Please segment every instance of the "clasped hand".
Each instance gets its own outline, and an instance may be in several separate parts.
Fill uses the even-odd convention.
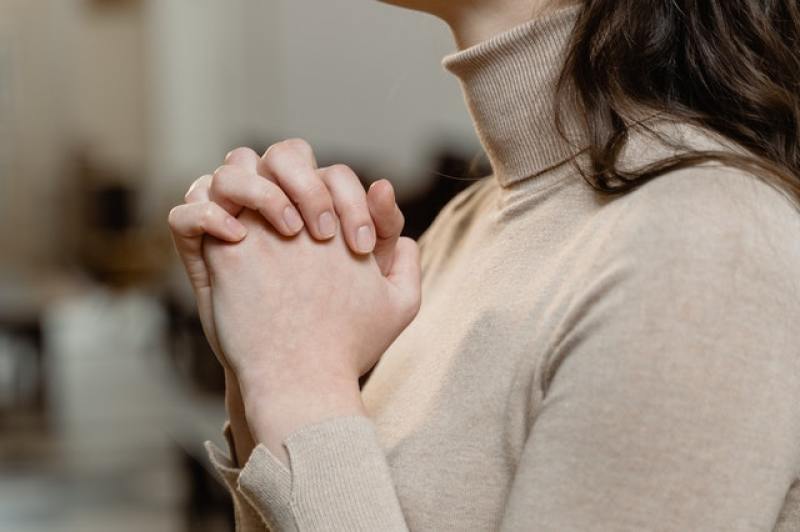
[[[229,153],[222,168],[196,180],[185,196],[186,203],[172,209],[168,218],[174,241],[194,290],[203,329],[216,356],[229,374],[235,376],[253,434],[259,441],[302,424],[336,414],[358,413],[358,379],[378,362],[384,351],[414,318],[420,306],[420,270],[417,243],[399,235],[404,222],[388,180],[379,181],[366,193],[356,175],[344,164],[318,169],[311,147],[305,141],[294,139],[272,145],[262,157],[243,147]]]

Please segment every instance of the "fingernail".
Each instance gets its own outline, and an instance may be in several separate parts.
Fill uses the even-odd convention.
[[[336,231],[336,221],[330,211],[324,211],[319,217],[319,231],[324,238],[332,237]]]
[[[230,230],[233,237],[240,239],[246,235],[246,229],[237,219],[232,217],[226,218],[226,223]]]
[[[356,244],[360,251],[366,253],[372,251],[375,244],[375,237],[371,227],[364,225],[357,230],[356,239]]]
[[[299,214],[293,206],[287,206],[283,212],[283,218],[287,226],[292,233],[295,233],[301,230],[304,224],[302,219]]]

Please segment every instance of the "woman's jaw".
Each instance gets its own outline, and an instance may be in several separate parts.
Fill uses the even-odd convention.
[[[568,5],[577,3],[581,0],[379,0],[385,3],[430,14],[444,21],[450,28],[459,49],[464,49],[530,20]]]

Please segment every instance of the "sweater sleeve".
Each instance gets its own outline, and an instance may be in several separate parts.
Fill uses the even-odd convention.
[[[290,464],[289,470],[262,444],[257,445],[238,477],[234,491],[234,497],[246,502],[277,531],[316,531],[331,530],[399,532],[408,530],[396,493],[384,452],[379,443],[373,422],[365,416],[342,416],[328,419],[299,428],[285,438],[283,444],[289,456]]]
[[[745,532],[800,529],[800,523],[779,515],[800,467],[800,216],[780,201],[759,202],[760,188],[750,196],[736,192],[736,201],[721,188],[714,191],[703,186],[684,196],[661,190],[649,201],[626,204],[626,210],[597,255],[589,256],[594,281],[578,288],[557,330],[535,394],[536,412],[507,501],[502,530],[562,531],[566,530],[651,531],[719,530]],[[772,205],[768,212],[756,213],[750,205]],[[743,183],[727,185],[745,192]]]

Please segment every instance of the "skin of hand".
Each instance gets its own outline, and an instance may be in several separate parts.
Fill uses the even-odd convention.
[[[202,256],[203,238],[206,233],[228,242],[238,242],[247,231],[234,217],[247,205],[265,215],[265,219],[280,220],[279,212],[287,206],[282,189],[277,190],[261,182],[268,180],[272,183],[288,183],[301,205],[317,205],[317,209],[326,207],[326,197],[330,199],[343,226],[351,228],[349,242],[356,253],[357,229],[364,224],[364,211],[373,223],[377,237],[373,254],[385,275],[389,273],[394,260],[394,250],[404,224],[404,218],[396,204],[392,184],[386,180],[375,181],[365,195],[358,177],[344,165],[319,169],[307,143],[299,139],[292,139],[272,146],[262,158],[249,148],[237,148],[228,154],[223,165],[215,173],[201,177],[194,182],[185,196],[186,203],[171,209],[169,223],[176,248],[187,272],[197,300],[202,326],[213,351],[225,369],[226,385],[226,403],[233,435],[237,462],[244,463],[254,447],[254,442],[244,416],[244,408],[238,382],[219,345],[211,311],[211,296],[208,270]],[[297,167],[322,184],[304,188],[293,184]],[[305,208],[301,211],[312,220],[318,218],[314,209]],[[324,198],[311,201],[303,196],[309,191]],[[284,234],[293,234],[284,227]],[[285,164],[287,159],[295,164]]]
[[[360,401],[358,378],[372,368],[386,349],[414,318],[420,306],[420,269],[418,249],[414,240],[402,237],[398,239],[392,268],[385,276],[373,255],[355,255],[348,247],[340,231],[329,241],[317,241],[305,230],[292,239],[279,234],[257,213],[246,209],[238,218],[247,229],[247,237],[233,244],[210,237],[205,244],[203,254],[210,273],[214,320],[220,345],[240,384],[248,423],[257,441],[262,442],[281,459],[289,463],[281,444],[284,437],[300,426],[337,415],[365,414]]]

